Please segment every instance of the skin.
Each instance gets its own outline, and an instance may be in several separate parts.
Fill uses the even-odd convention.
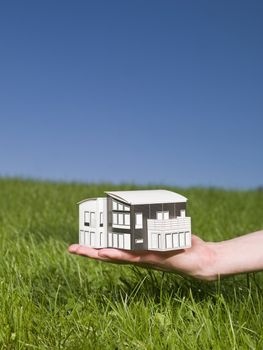
[[[71,245],[67,250],[71,253],[106,262],[121,264],[129,264],[166,271],[175,272],[198,279],[210,281],[226,276],[237,274],[263,270],[263,230],[241,236],[233,239],[220,242],[206,242],[197,236],[192,234],[192,247],[187,249],[178,250],[166,252],[144,251],[128,251],[110,248],[96,249],[83,246],[76,244]]]

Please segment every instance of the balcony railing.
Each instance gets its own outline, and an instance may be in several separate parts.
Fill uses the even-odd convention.
[[[189,217],[178,217],[174,219],[148,219],[147,222],[148,230],[149,232],[164,233],[169,233],[180,232],[191,231],[191,218]]]

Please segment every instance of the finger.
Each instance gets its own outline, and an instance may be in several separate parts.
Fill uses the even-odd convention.
[[[130,264],[138,266],[144,268],[152,268],[163,271],[169,271],[169,269],[159,265],[156,258],[150,257],[150,255],[148,251],[135,252],[131,252],[123,250],[117,249],[112,249],[106,248],[108,249],[102,249],[98,252],[99,256],[109,259],[108,261],[113,263],[122,264]]]
[[[175,252],[176,251],[169,252],[165,252],[143,251],[139,251],[133,252],[124,250],[116,249],[112,249],[106,248],[108,249],[101,249],[98,254],[102,257],[109,259],[112,261],[126,263],[138,264],[143,265],[147,264],[147,265],[163,267],[165,268],[165,261],[172,256],[173,256],[182,252],[182,250]]]
[[[109,261],[110,260],[105,257],[99,256],[99,250],[97,249],[91,248],[84,246],[76,244],[72,244],[74,245],[69,246],[68,251],[73,254],[84,256],[94,259],[99,260],[105,261]]]
[[[135,263],[140,261],[140,257],[138,253],[123,250],[117,249],[113,249],[107,248],[105,249],[101,249],[99,252],[99,256],[115,261],[133,263]]]
[[[173,270],[169,262],[170,258],[183,252],[185,250],[172,251],[168,252],[146,251],[140,251],[134,252],[118,249],[104,248],[106,249],[96,249],[76,244],[72,244],[68,249],[69,252],[75,254],[88,257],[89,258],[106,262],[117,264],[130,264],[146,268],[152,268],[164,271],[169,271]]]

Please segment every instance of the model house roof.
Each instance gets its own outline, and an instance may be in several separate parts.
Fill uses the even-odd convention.
[[[132,205],[147,204],[173,203],[177,203],[186,202],[187,198],[177,193],[171,191],[158,189],[160,190],[142,190],[128,191],[124,191],[104,192],[113,198],[120,200],[127,203]]]
[[[81,200],[82,201],[77,202],[78,205],[85,202],[95,200],[103,197],[95,197],[93,198],[89,198]]]

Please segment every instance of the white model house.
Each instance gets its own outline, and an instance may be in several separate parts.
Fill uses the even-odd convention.
[[[111,247],[130,250],[152,250],[163,251],[189,248],[191,245],[191,218],[186,216],[186,204],[187,198],[177,193],[166,190],[139,190],[135,191],[122,191],[106,192],[107,197],[97,198],[91,198],[79,202],[79,243],[88,247],[99,248]]]

